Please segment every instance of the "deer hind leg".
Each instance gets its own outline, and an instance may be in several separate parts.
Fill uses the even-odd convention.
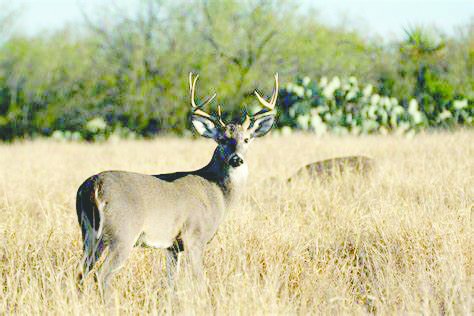
[[[84,252],[82,262],[82,271],[78,277],[80,286],[82,285],[87,276],[93,268],[97,262],[104,251],[104,242],[102,238],[98,240],[93,240],[92,242],[84,240]]]
[[[81,225],[83,236],[83,249],[82,270],[78,276],[79,286],[83,286],[82,285],[87,276],[101,256],[104,250],[104,241],[102,237],[97,238],[97,233],[92,227],[89,223],[87,219],[82,221]]]
[[[112,242],[109,247],[109,251],[106,257],[97,274],[97,277],[101,293],[102,293],[103,297],[106,302],[110,301],[111,296],[110,295],[109,287],[111,279],[115,273],[122,268],[126,260],[129,256],[134,245],[122,242]]]
[[[96,190],[94,190],[94,178],[90,178],[80,186],[77,193],[76,202],[76,209],[79,223],[81,228],[83,244],[83,249],[82,270],[78,275],[78,286],[81,287],[85,279],[96,263],[104,250],[104,242],[102,234],[103,222],[103,217],[101,213],[100,205],[96,205]]]

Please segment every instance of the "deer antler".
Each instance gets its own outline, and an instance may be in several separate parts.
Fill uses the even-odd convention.
[[[197,105],[195,101],[195,97],[196,83],[199,75],[194,76],[192,72],[189,73],[189,85],[191,96],[191,103],[193,114],[210,119],[215,123],[225,128],[225,124],[221,118],[221,109],[218,105],[218,118],[212,116],[203,110],[201,109],[208,104],[216,97],[215,93],[211,96],[207,98],[201,104]]]
[[[249,115],[247,113],[245,116],[245,119],[243,123],[242,124],[243,129],[246,130],[250,127],[251,121],[251,119]]]
[[[221,110],[221,106],[219,104],[218,106],[218,117],[217,117],[219,124],[223,127],[225,127],[226,126],[222,119],[221,113],[222,114]]]
[[[264,109],[263,109],[254,115],[253,114],[253,118],[256,118],[267,115],[274,114],[273,110],[274,110],[276,103],[278,95],[279,88],[278,83],[278,74],[277,72],[274,76],[275,80],[275,85],[273,93],[271,99],[270,97],[270,101],[266,101],[256,90],[255,94],[258,100],[264,107]]]

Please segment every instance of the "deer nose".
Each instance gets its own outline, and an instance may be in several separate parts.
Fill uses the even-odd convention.
[[[234,168],[239,166],[243,164],[244,162],[242,158],[237,154],[234,154],[229,160],[229,164]]]

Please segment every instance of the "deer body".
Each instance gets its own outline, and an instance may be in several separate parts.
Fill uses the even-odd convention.
[[[134,245],[168,249],[175,258],[178,252],[187,248],[202,248],[214,235],[223,217],[225,211],[238,196],[246,180],[239,177],[237,184],[233,182],[228,170],[223,170],[218,167],[221,163],[212,160],[206,167],[196,171],[171,174],[149,175],[120,171],[107,171],[91,177],[85,181],[78,191],[78,198],[82,203],[77,216],[82,216],[82,211],[89,210],[91,220],[98,222],[92,235],[97,242],[104,242],[121,253],[123,260],[117,259],[111,263],[113,269],[119,268],[128,256]],[[94,250],[94,256],[98,258],[103,250],[103,246]],[[199,257],[192,264],[199,274]],[[172,246],[180,243],[182,249],[177,249]],[[245,164],[237,168],[246,168]],[[88,232],[84,228],[83,235]]]
[[[270,111],[264,111],[252,117],[252,122],[248,116],[243,124],[224,124],[220,118],[220,107],[218,120],[201,110],[201,106],[196,106],[194,102],[194,90],[197,77],[193,80],[190,75],[190,82],[193,110],[192,122],[196,129],[202,136],[213,138],[218,144],[210,162],[199,170],[166,174],[150,175],[121,171],[106,171],[88,178],[78,189],[76,201],[77,216],[81,226],[84,248],[83,271],[82,280],[92,268],[107,246],[109,250],[98,273],[98,279],[105,295],[111,277],[125,262],[134,246],[143,246],[167,249],[168,276],[171,283],[179,252],[187,251],[195,276],[202,276],[202,254],[205,246],[214,235],[227,210],[237,201],[247,183],[248,168],[244,157],[251,139],[264,135],[270,130],[274,119],[274,114]],[[276,101],[277,85],[272,100]]]
[[[371,172],[374,167],[374,162],[372,158],[361,156],[349,156],[345,157],[338,157],[314,162],[306,165],[295,172],[292,176],[287,179],[287,183],[300,178],[305,178],[305,176],[316,179],[322,179],[350,172],[358,174],[363,174],[365,175]]]

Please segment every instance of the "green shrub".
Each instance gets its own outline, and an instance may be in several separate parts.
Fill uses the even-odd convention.
[[[115,137],[152,137],[160,133],[184,134],[189,132],[189,101],[187,75],[190,70],[201,74],[197,95],[200,99],[216,91],[218,103],[223,105],[226,120],[241,113],[242,109],[256,107],[253,91],[258,88],[263,93],[271,91],[271,75],[278,70],[283,85],[291,78],[303,75],[309,76],[287,86],[280,91],[281,116],[278,125],[288,131],[292,128],[338,133],[410,132],[429,127],[472,126],[474,92],[474,23],[463,27],[460,33],[449,38],[418,28],[408,31],[405,39],[388,45],[366,39],[363,35],[345,28],[323,26],[311,11],[305,13],[294,9],[300,4],[296,1],[282,1],[190,0],[165,1],[143,0],[136,12],[119,10],[112,14],[107,10],[107,19],[97,16],[88,18],[89,28],[79,35],[66,28],[55,33],[26,37],[15,35],[0,43],[0,140],[41,136],[94,141]],[[105,128],[90,128],[98,120],[105,123]],[[356,77],[339,79],[350,74]],[[321,78],[317,83],[310,78]]]
[[[294,128],[313,131],[318,134],[323,134],[329,132],[339,134],[364,134],[393,132],[398,133],[412,133],[433,125],[447,125],[451,126],[461,124],[472,126],[473,110],[473,102],[466,99],[458,100],[451,99],[442,107],[435,107],[426,113],[426,107],[422,108],[414,97],[406,104],[401,104],[397,98],[378,95],[371,84],[359,85],[358,80],[353,76],[342,80],[337,76],[328,81],[328,77],[323,77],[317,82],[307,77],[286,85],[280,92],[280,101],[283,112],[280,116],[279,125]],[[429,93],[427,97],[434,98]],[[435,117],[430,121],[428,117]]]

